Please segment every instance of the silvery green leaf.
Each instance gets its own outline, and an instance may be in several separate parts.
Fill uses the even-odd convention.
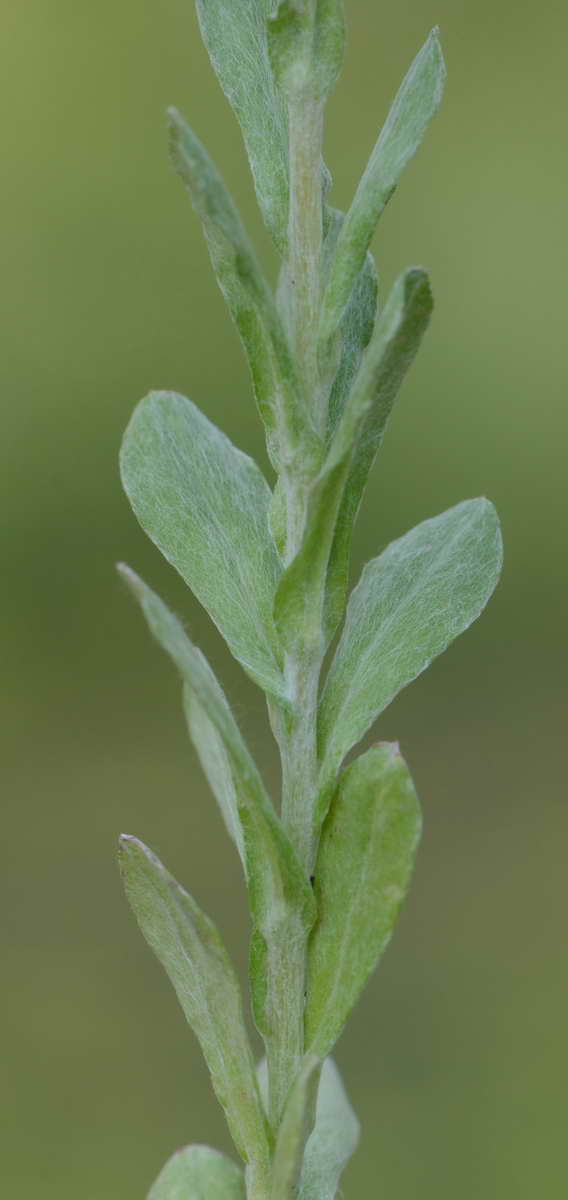
[[[285,699],[279,659],[280,653],[272,615],[274,595],[281,572],[280,560],[269,531],[268,516],[272,493],[255,462],[240,451],[187,399],[171,391],[151,393],[136,408],[124,437],[121,455],[121,473],[124,487],[140,524],[200,600],[248,674],[267,692]]]
[[[275,598],[275,620],[282,642],[286,644],[294,633],[314,637],[317,631],[308,628],[308,615],[313,609],[311,598],[327,576],[324,621],[326,639],[330,641],[343,614],[347,584],[352,530],[369,470],[382,438],[396,395],[416,353],[431,313],[432,303],[428,279],[424,271],[414,268],[406,272],[396,284],[378,320],[371,340],[332,434],[328,454],[310,495],[304,540],[299,552],[282,577]]]
[[[327,1058],[323,1064],[317,1100],[315,1127],[307,1143],[298,1200],[334,1200],[337,1194],[340,1177],[344,1168],[357,1146],[359,1138],[359,1124],[348,1099],[337,1066],[331,1058]]]
[[[443,650],[479,616],[497,584],[502,562],[502,543],[498,519],[493,505],[484,498],[466,501],[436,517],[425,521],[403,537],[391,543],[383,553],[366,566],[348,604],[345,626],[326,681],[320,707],[319,730],[324,788],[352,746],[356,744],[399,691],[420,674]]]
[[[329,412],[330,430],[335,429],[361,362],[362,356],[372,337],[377,313],[378,281],[376,266],[373,258],[369,252],[354,286],[352,295],[343,317],[338,334],[339,348],[339,357],[330,397]],[[326,247],[329,253],[333,254],[345,215],[338,211],[327,209],[331,224],[326,239]]]
[[[197,698],[195,691],[188,684],[184,688],[184,708],[189,732],[211,790],[216,799],[228,833],[236,845],[243,865],[245,863],[242,831],[238,813],[238,798],[234,767],[222,737]]]
[[[259,773],[241,734],[224,693],[204,655],[190,640],[179,620],[135,572],[123,564],[118,564],[119,572],[140,604],[152,634],[177,666],[184,683],[184,702],[191,736],[230,834],[236,843],[244,864],[244,844],[238,809],[239,802],[258,805],[263,811],[269,811],[271,806]]]
[[[223,1154],[206,1146],[194,1145],[178,1150],[168,1161],[148,1194],[148,1200],[245,1200],[245,1190],[244,1177],[241,1169]]]
[[[408,371],[413,362],[431,317],[433,302],[428,275],[420,268],[409,268],[395,283],[353,383],[351,394],[345,401],[337,432],[337,449],[332,448],[332,456],[351,443],[353,448],[338,510],[328,571],[326,626],[331,638],[343,614],[349,575],[349,561],[353,528],[370,471],[383,439],[387,423],[395,401]]]
[[[333,1047],[353,1006],[389,942],[401,903],[408,887],[421,830],[421,813],[411,777],[396,745],[383,744],[375,746],[343,771],[323,830],[315,871],[315,890],[319,917],[310,939],[308,954],[308,998],[306,1010],[306,1044],[311,1054],[326,1055]]]
[[[160,599],[129,568],[121,567],[121,573],[141,604],[152,633],[177,665],[184,681],[184,698],[190,732],[229,829],[237,844],[244,865],[250,896],[253,931],[251,947],[251,984],[254,1014],[259,1030],[269,1038],[281,1011],[282,993],[286,991],[287,980],[282,974],[282,947],[292,938],[304,938],[315,920],[315,904],[311,887],[267,795],[257,769],[245,744],[224,694],[204,656],[191,642],[177,619]]]
[[[272,9],[272,0],[240,0],[237,6],[227,4],[226,0],[195,0],[203,38],[220,83],[240,123],[253,175],[259,203],[266,225],[280,246],[285,243],[288,209],[288,178],[287,125],[283,103],[275,83],[269,58],[267,38],[267,21]]]
[[[216,927],[146,846],[137,839],[123,834],[120,839],[119,861],[127,895],[144,936],[169,976],[186,1017],[201,1045],[217,1096],[224,1109],[235,1145],[245,1161],[267,1162],[269,1152],[267,1128],[244,1024],[238,981]]]
[[[379,219],[399,180],[404,168],[419,147],[429,123],[440,105],[445,79],[445,67],[439,40],[438,30],[434,29],[412,65],[397,95],[362,178],[340,234],[323,301],[321,335],[324,345],[335,332],[347,305]]]
[[[272,1178],[271,1200],[296,1200],[299,1194],[298,1186],[306,1145],[314,1126],[316,1103],[322,1063],[316,1056],[307,1055],[290,1089],[279,1128],[274,1155]]]
[[[217,168],[193,131],[176,109],[169,111],[171,155],[174,165],[190,194],[194,207],[202,221],[214,269],[220,286],[239,333],[249,362],[257,404],[266,429],[269,452],[275,468],[294,453],[308,405],[298,405],[300,386],[285,332],[278,311],[236,207]]]

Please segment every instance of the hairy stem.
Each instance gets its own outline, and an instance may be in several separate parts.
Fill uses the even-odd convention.
[[[315,429],[322,434],[325,424],[317,355],[317,338],[321,304],[322,204],[322,168],[323,105],[302,87],[289,101],[290,207],[285,302],[299,377],[303,380]],[[298,643],[287,650],[285,670],[293,716],[272,715],[281,753],[283,785],[282,800],[282,821],[309,878],[313,867],[313,804],[317,786],[318,769],[316,731],[317,706],[323,639],[318,637],[314,646]],[[287,998],[269,1056],[270,1108],[272,1122],[279,1124],[288,1092],[300,1068],[304,1051],[303,1023],[305,999],[306,942],[304,933],[284,941],[281,977],[285,982]],[[305,479],[292,476],[287,480],[288,528],[286,559],[289,564],[300,549],[306,522],[309,488]]]
[[[324,425],[324,418],[317,361],[317,338],[319,323],[321,292],[320,272],[323,232],[322,209],[322,175],[321,171],[323,124],[323,107],[321,102],[299,89],[290,101],[289,108],[290,201],[287,269],[288,305],[292,338],[299,374],[302,379],[311,409],[315,428],[321,432]]]

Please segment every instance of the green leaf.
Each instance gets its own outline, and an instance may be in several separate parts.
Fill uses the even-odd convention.
[[[343,614],[349,578],[349,562],[353,529],[368,477],[378,450],[382,443],[388,420],[403,382],[414,360],[431,317],[433,302],[428,276],[422,268],[409,268],[396,282],[375,328],[374,334],[353,384],[351,394],[343,405],[342,421],[338,423],[336,447],[332,446],[331,457],[353,450],[342,491],[335,527],[328,571],[325,621],[329,638],[333,635]]]
[[[270,534],[268,520],[271,492],[257,465],[237,448],[187,399],[173,392],[150,393],[137,407],[125,434],[121,455],[122,482],[140,524],[170,563],[177,569],[212,618],[244,669],[263,689],[281,699],[285,698],[279,659],[280,653],[272,616],[274,594],[281,572],[280,560]]]
[[[365,567],[359,583],[351,595],[342,636],[329,672],[321,702],[319,720],[319,740],[323,766],[323,805],[327,786],[350,748],[355,745],[395,696],[480,615],[497,583],[502,561],[502,545],[498,517],[492,504],[484,498],[466,501],[436,517],[425,521],[394,543]]]
[[[204,655],[190,640],[178,619],[136,573],[123,564],[118,564],[118,570],[140,605],[153,635],[178,668],[184,683],[184,699],[190,734],[222,813],[227,828],[237,845],[244,864],[244,843],[238,808],[240,804],[256,805],[264,813],[270,813],[271,805],[257,768],[244,741],[222,689]]]
[[[335,429],[360,366],[363,354],[372,337],[377,313],[378,281],[376,266],[372,255],[368,252],[342,320],[339,333],[339,361],[331,390],[329,407],[330,433]],[[326,239],[326,252],[332,258],[345,215],[337,210],[327,209],[330,226]]]
[[[246,1200],[243,1172],[229,1159],[223,1154],[206,1146],[196,1145],[178,1150],[168,1161],[148,1194],[148,1200]]]
[[[239,332],[249,363],[258,408],[265,425],[270,456],[276,469],[294,453],[307,411],[307,405],[298,406],[300,386],[285,332],[278,311],[236,207],[217,168],[188,124],[175,109],[169,109],[171,155],[174,165],[189,193],[195,209],[202,221],[214,270],[231,314]]]
[[[315,890],[319,917],[310,939],[308,955],[308,998],[305,1017],[307,1046],[311,1054],[326,1055],[333,1047],[353,1006],[389,942],[401,904],[408,887],[421,830],[421,813],[411,777],[396,745],[377,745],[344,770],[323,829],[315,873]]]
[[[143,933],[172,982],[185,1015],[199,1041],[210,1072],[214,1089],[223,1108],[236,1146],[245,1161],[267,1162],[269,1151],[268,1134],[244,1023],[238,981],[216,927],[146,846],[133,836],[121,835],[119,859],[127,896]]]
[[[196,0],[197,12],[203,38],[220,83],[240,123],[255,183],[258,200],[266,224],[279,246],[285,245],[288,210],[288,177],[287,126],[283,103],[274,80],[269,57],[267,35],[267,21],[272,9],[272,0],[239,0],[238,6],[227,5],[226,0]]]
[[[365,171],[339,236],[336,252],[324,296],[322,308],[321,336],[324,346],[336,330],[348,303],[378,221],[395,188],[406,165],[418,149],[429,123],[440,105],[445,79],[445,68],[437,29],[434,29],[412,65],[397,95]]]
[[[324,1061],[318,1092],[315,1127],[307,1143],[298,1200],[334,1200],[337,1194],[340,1177],[347,1162],[356,1148],[359,1138],[359,1123],[348,1100],[337,1066],[330,1057]]]
[[[306,1144],[314,1125],[316,1104],[322,1064],[316,1056],[307,1056],[290,1090],[279,1128],[274,1157],[271,1200],[295,1200],[298,1196],[298,1182],[300,1177]]]
[[[239,848],[249,888],[253,928],[251,948],[251,983],[254,1014],[259,1029],[268,1039],[280,1017],[280,1004],[287,981],[282,975],[282,949],[291,938],[304,938],[315,920],[315,904],[311,887],[267,795],[256,767],[244,742],[224,694],[204,656],[190,641],[180,623],[157,596],[128,568],[120,566],[121,573],[141,604],[152,633],[177,665],[184,681],[184,698],[190,733],[229,829]]]
[[[332,1058],[326,1058],[319,1077],[314,1127],[307,1141],[302,1169],[298,1200],[335,1200],[340,1177],[347,1162],[357,1147],[360,1130],[359,1123],[350,1104],[337,1066]],[[303,1082],[298,1081],[296,1099],[303,1093],[310,1105],[312,1101],[310,1081],[314,1079],[316,1065],[320,1060],[308,1053],[301,1075]],[[261,1096],[266,1109],[268,1105],[269,1080],[267,1060],[263,1059],[257,1066],[257,1077]]]
[[[330,641],[343,614],[348,580],[349,558],[352,530],[368,474],[381,440],[398,391],[416,353],[430,316],[432,303],[428,278],[423,270],[414,268],[405,273],[395,285],[379,320],[333,434],[325,463],[312,488],[303,543],[298,554],[282,577],[275,598],[275,620],[283,645],[289,644],[293,635],[315,639],[319,630],[319,613],[314,612],[313,597],[322,586],[322,579],[327,575],[324,620],[326,639]],[[316,623],[312,629],[307,622],[311,613]]]

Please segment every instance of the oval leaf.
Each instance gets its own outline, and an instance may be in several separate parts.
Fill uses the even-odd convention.
[[[239,450],[187,399],[172,392],[151,393],[136,409],[125,434],[121,454],[121,471],[124,488],[141,526],[181,575],[211,616],[235,656],[260,687],[282,699],[284,688],[278,661],[278,645],[272,617],[273,596],[281,573],[280,561],[269,531],[270,489],[255,462]]]
[[[327,1054],[335,1043],[350,1012],[389,942],[398,912],[408,886],[421,830],[420,811],[411,776],[396,746],[385,744],[374,747],[344,771],[323,829],[315,874],[315,891],[319,917],[310,939],[308,955],[308,998],[305,1017],[307,1049],[318,1056]]]
[[[219,1152],[206,1146],[187,1146],[177,1151],[165,1166],[148,1194],[148,1200],[245,1200],[245,1187],[243,1173],[231,1160]]]
[[[185,1015],[199,1041],[210,1072],[214,1089],[223,1108],[236,1146],[245,1161],[266,1162],[269,1151],[267,1129],[243,1016],[240,990],[235,973],[216,927],[147,847],[136,838],[122,834],[119,845],[119,860],[127,896],[144,936],[169,976]]]
[[[394,697],[479,616],[497,584],[502,562],[502,543],[498,519],[493,505],[484,498],[465,501],[437,517],[425,521],[391,545],[365,568],[349,602],[344,629],[323,691],[319,721],[319,736],[323,766],[324,789],[348,752],[361,738]]]

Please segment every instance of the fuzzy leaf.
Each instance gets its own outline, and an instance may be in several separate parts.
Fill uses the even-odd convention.
[[[186,1017],[199,1041],[210,1071],[214,1089],[223,1108],[237,1149],[245,1160],[266,1161],[268,1154],[268,1135],[244,1023],[238,981],[216,927],[146,846],[134,837],[121,835],[119,859],[127,895],[144,936],[169,976]]]
[[[314,1127],[307,1141],[297,1200],[335,1200],[340,1177],[344,1167],[356,1148],[359,1138],[359,1123],[350,1104],[342,1082],[340,1073],[333,1059],[328,1057],[324,1062],[319,1079]],[[318,1059],[308,1053],[295,1096],[296,1103],[302,1094],[308,1102],[312,1102],[310,1081],[314,1079]],[[256,1068],[260,1092],[266,1110],[268,1106],[269,1082],[267,1060],[263,1059]]]
[[[230,312],[239,332],[249,363],[257,404],[266,429],[269,452],[274,466],[278,469],[282,454],[288,459],[295,449],[302,423],[298,402],[299,386],[293,361],[278,311],[236,207],[217,168],[188,124],[175,108],[169,111],[171,155],[174,165],[189,193],[195,209],[202,221],[213,267]]]
[[[337,1067],[331,1058],[327,1058],[323,1064],[317,1100],[315,1126],[307,1143],[298,1200],[332,1200],[336,1197],[341,1173],[356,1148],[359,1138],[359,1123],[350,1104]]]
[[[274,1157],[271,1200],[295,1200],[298,1196],[298,1185],[306,1144],[314,1126],[316,1102],[321,1071],[321,1061],[313,1056],[307,1056],[289,1092],[278,1133]]]
[[[325,345],[337,328],[347,305],[379,219],[395,188],[406,165],[418,149],[429,123],[440,105],[445,79],[445,68],[437,29],[434,29],[412,65],[397,95],[362,178],[340,234],[322,306],[321,338]]]
[[[257,465],[244,454],[187,399],[173,392],[150,393],[137,407],[126,430],[121,453],[122,482],[140,524],[170,563],[176,568],[213,619],[237,659],[261,688],[283,699],[284,687],[279,664],[279,648],[272,617],[273,597],[282,568],[269,531],[268,516],[272,493]]]
[[[254,179],[258,200],[266,225],[280,246],[285,244],[288,209],[288,175],[287,128],[284,107],[274,80],[269,57],[267,35],[267,21],[272,9],[272,0],[239,0],[238,6],[229,6],[225,0],[195,0],[203,39],[220,83],[240,123]]]
[[[413,360],[430,317],[432,302],[428,279],[424,271],[414,268],[406,272],[395,285],[379,320],[333,434],[325,463],[312,488],[303,543],[298,554],[281,579],[275,598],[275,622],[284,645],[294,636],[315,637],[319,628],[310,629],[307,614],[314,610],[311,600],[327,573],[324,622],[327,641],[331,640],[343,613],[348,579],[349,557],[352,529],[371,464],[382,439],[388,418],[405,375]]]
[[[336,427],[361,363],[362,356],[372,337],[377,313],[378,281],[376,266],[370,252],[366,257],[363,267],[354,286],[352,295],[343,317],[339,333],[339,359],[331,391],[329,408],[330,432]],[[330,225],[326,240],[326,252],[332,259],[344,216],[339,210],[328,209],[327,213]]]
[[[312,1054],[325,1055],[332,1049],[353,1006],[389,942],[401,903],[408,887],[421,829],[420,809],[411,777],[396,745],[376,745],[343,772],[324,827],[315,872],[315,891],[319,917],[310,939],[308,955],[308,999],[306,1011],[306,1045]]]
[[[184,698],[190,732],[230,832],[235,839],[244,865],[250,896],[253,931],[251,947],[251,983],[254,1013],[259,1030],[268,1038],[279,1016],[279,1005],[286,982],[281,973],[282,947],[293,937],[304,938],[315,920],[315,904],[311,887],[267,795],[256,767],[244,742],[224,694],[204,656],[190,641],[180,623],[157,596],[128,568],[121,567],[121,573],[141,604],[152,633],[177,665],[184,681]]]
[[[343,487],[336,521],[328,571],[326,625],[329,638],[334,634],[343,613],[349,578],[349,561],[353,529],[368,477],[378,450],[381,446],[389,417],[403,382],[414,359],[430,320],[433,304],[428,276],[422,268],[409,268],[396,282],[378,322],[342,413],[342,421],[338,423],[336,448],[332,447],[331,456],[353,449]]]
[[[498,517],[492,504],[484,498],[465,501],[437,517],[427,520],[396,541],[366,566],[349,602],[344,630],[328,675],[320,707],[319,736],[323,768],[323,793],[350,748],[357,743],[391,700],[480,615],[497,583],[502,561],[502,545]]]
[[[221,1153],[206,1146],[194,1145],[179,1150],[173,1155],[165,1166],[148,1194],[148,1200],[245,1200],[245,1187],[243,1173],[231,1160]]]

